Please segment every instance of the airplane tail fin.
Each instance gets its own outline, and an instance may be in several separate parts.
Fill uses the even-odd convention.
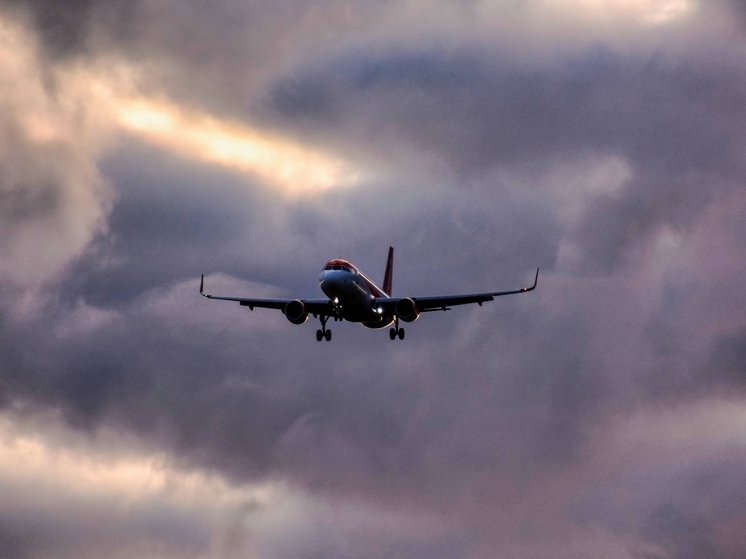
[[[390,296],[392,295],[392,285],[393,265],[394,247],[389,247],[388,259],[387,260],[382,288],[385,293]]]

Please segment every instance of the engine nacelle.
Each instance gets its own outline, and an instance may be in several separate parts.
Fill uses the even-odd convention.
[[[396,315],[404,322],[414,322],[419,316],[419,311],[414,300],[410,298],[402,298],[396,303],[395,310]]]
[[[293,300],[286,304],[284,311],[285,316],[291,323],[299,325],[304,323],[308,318],[308,313],[303,302],[299,300]]]

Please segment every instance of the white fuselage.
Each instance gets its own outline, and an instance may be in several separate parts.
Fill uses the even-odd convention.
[[[319,281],[321,289],[334,305],[339,317],[352,322],[358,322],[369,328],[383,328],[389,326],[394,320],[394,316],[383,314],[382,309],[377,309],[374,305],[376,298],[385,298],[389,295],[385,293],[360,271],[350,264],[344,261],[330,261],[320,273]]]

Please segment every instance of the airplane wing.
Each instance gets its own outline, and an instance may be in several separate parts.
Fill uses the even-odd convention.
[[[275,309],[284,311],[286,305],[296,299],[276,299],[227,297],[211,295],[204,292],[204,275],[202,275],[200,287],[200,294],[205,297],[210,299],[232,301],[238,302],[242,306],[248,306],[250,310],[257,308],[262,308]],[[333,314],[333,305],[329,299],[300,299],[304,304],[305,308],[309,314],[318,315],[329,315]]]
[[[420,297],[410,297],[415,302],[417,310],[421,312],[444,311],[449,310],[451,306],[462,305],[476,303],[481,306],[483,302],[492,301],[496,297],[506,295],[522,293],[534,290],[537,286],[539,269],[537,268],[534,285],[515,290],[470,294]],[[401,298],[377,298],[374,304],[379,307],[387,311],[392,311]]]

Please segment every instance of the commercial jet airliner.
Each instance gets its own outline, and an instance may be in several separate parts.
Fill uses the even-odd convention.
[[[471,294],[417,297],[392,297],[393,254],[395,250],[390,246],[382,288],[380,288],[361,271],[348,261],[337,259],[328,261],[319,275],[320,288],[328,298],[322,299],[270,299],[215,296],[204,293],[204,274],[201,279],[200,294],[211,299],[236,301],[252,310],[256,307],[281,310],[292,324],[302,324],[307,321],[309,313],[320,320],[321,326],[316,333],[316,341],[331,340],[331,330],[325,326],[329,318],[359,323],[368,328],[379,329],[394,325],[389,332],[391,341],[397,338],[403,341],[405,334],[404,329],[398,325],[400,320],[407,323],[415,321],[422,312],[447,311],[453,306],[475,303],[481,306],[485,301],[491,301],[498,296],[529,292],[536,288],[538,280],[538,268],[533,286],[514,290]]]

